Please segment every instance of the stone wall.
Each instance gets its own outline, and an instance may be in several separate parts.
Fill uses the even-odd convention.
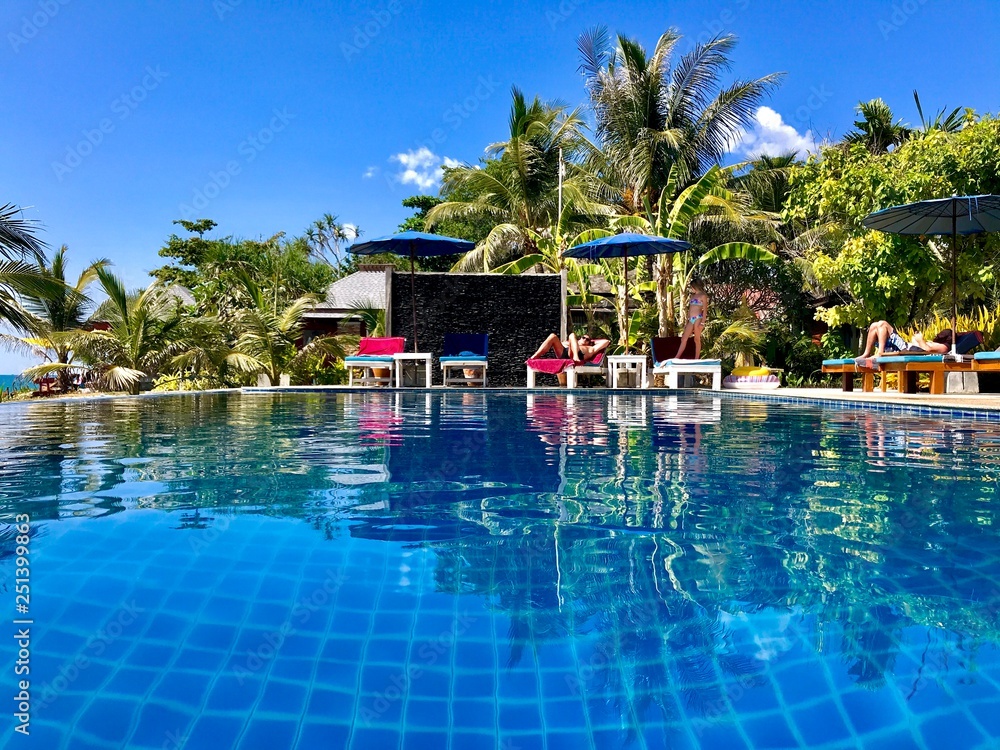
[[[489,337],[488,386],[525,386],[525,361],[549,333],[564,335],[564,284],[562,275],[528,275],[417,273],[415,280],[418,343],[420,351],[434,354],[434,384],[441,384],[441,372],[437,358],[442,354],[444,333],[487,333]],[[414,351],[410,279],[407,272],[395,272],[390,275],[389,303],[387,313],[390,335],[407,337],[407,351]]]

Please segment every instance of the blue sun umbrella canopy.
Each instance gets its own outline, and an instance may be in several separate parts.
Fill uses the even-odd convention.
[[[866,228],[893,234],[923,236],[948,235],[952,237],[951,269],[952,281],[952,353],[956,354],[957,322],[957,270],[958,236],[988,233],[1000,231],[1000,195],[979,195],[975,196],[953,196],[949,198],[926,200],[885,209],[870,214],[861,222]]]
[[[349,252],[362,255],[371,255],[387,253],[403,256],[427,257],[449,255],[468,252],[474,248],[474,242],[435,234],[408,231],[384,237],[357,243],[348,248]]]
[[[591,260],[614,258],[622,258],[625,266],[629,257],[666,254],[688,250],[692,246],[688,242],[663,237],[632,233],[622,233],[594,240],[570,248],[563,253],[564,257]],[[628,277],[627,269],[624,275],[625,292],[624,296],[625,342],[625,353],[628,354],[630,321],[628,311]]]
[[[442,235],[408,231],[355,244],[348,248],[348,252],[360,255],[373,255],[387,253],[410,257],[410,267],[411,302],[414,345],[414,352],[418,352],[414,261],[415,257],[429,257],[451,255],[470,251],[476,246],[472,242]]]
[[[593,260],[609,258],[622,258],[673,253],[690,249],[690,243],[680,240],[634,233],[624,233],[598,239],[570,248],[564,253],[564,257]]]

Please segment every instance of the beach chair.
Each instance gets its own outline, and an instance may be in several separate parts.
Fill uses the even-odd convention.
[[[905,394],[916,393],[918,374],[928,374],[930,378],[930,394],[935,395],[945,394],[947,374],[954,372],[968,373],[973,371],[974,358],[966,355],[982,343],[984,337],[980,331],[958,333],[956,341],[956,354],[936,354],[918,353],[909,351],[887,354],[874,358],[875,362],[884,373],[897,372],[899,379],[898,391]]]
[[[711,375],[712,380],[711,390],[722,390],[722,363],[720,359],[675,358],[671,355],[676,353],[681,339],[677,337],[662,338],[656,336],[650,340],[653,364],[652,375],[665,375],[667,388],[680,388],[681,378],[688,375],[699,374]],[[693,354],[694,344],[690,339],[682,354]]]
[[[344,362],[349,375],[349,387],[355,384],[354,370],[361,370],[362,374],[357,380],[358,384],[365,386],[378,385],[393,386],[394,361],[393,354],[402,353],[405,347],[405,338],[399,337],[367,337],[360,340],[358,354],[344,358]]]
[[[822,364],[822,373],[827,374],[839,374],[842,378],[842,392],[853,392],[855,376],[862,375],[862,389],[866,394],[874,391],[874,377],[880,370],[872,358],[860,359],[843,358],[824,360]],[[883,386],[885,381],[883,376]]]
[[[443,352],[440,358],[444,386],[459,385],[478,385],[485,388],[487,382],[488,334],[445,334],[444,339]],[[466,371],[476,372],[470,377]]]
[[[566,376],[566,387],[572,389],[577,388],[579,375],[596,375],[603,376],[607,384],[607,366],[605,352],[602,351],[595,356],[593,360],[582,363],[576,363],[567,358],[548,358],[530,359],[526,361],[526,380],[528,388],[535,388],[536,373],[555,375],[565,372]]]
[[[973,363],[973,370],[984,372],[1000,372],[1000,350],[993,351],[981,352],[974,354]]]

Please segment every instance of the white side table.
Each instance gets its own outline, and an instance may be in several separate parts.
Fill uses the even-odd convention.
[[[411,363],[416,369],[418,379],[421,365],[422,365],[425,373],[425,388],[431,388],[432,384],[432,372],[431,367],[432,355],[429,353],[396,353],[393,357],[395,367],[396,385],[399,388],[404,387],[404,378],[403,380],[404,367]]]
[[[645,389],[649,387],[647,376],[647,358],[643,355],[612,355],[607,358],[609,370],[609,377],[611,388],[617,388],[620,372],[635,372],[638,387]]]

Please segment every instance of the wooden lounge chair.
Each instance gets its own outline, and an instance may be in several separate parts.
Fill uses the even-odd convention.
[[[934,354],[907,352],[888,354],[875,358],[875,362],[883,372],[896,372],[899,377],[899,393],[915,393],[917,389],[917,379],[919,374],[924,373],[930,375],[930,394],[935,395],[945,394],[947,374],[953,372],[973,372],[974,357],[966,355],[983,342],[982,333],[978,331],[959,333],[956,342],[956,354]]]
[[[973,359],[973,371],[992,372],[1000,372],[1000,350],[996,351],[992,351],[976,353]]]
[[[715,359],[673,358],[680,344],[680,337],[662,338],[655,337],[650,340],[653,363],[652,375],[665,375],[666,387],[677,389],[680,385],[682,376],[693,374],[701,374],[712,375],[712,390],[721,390],[722,382],[721,360]],[[688,345],[682,353],[686,355],[693,354],[693,342],[689,340]]]
[[[355,382],[354,373],[356,369],[361,370],[362,374],[356,381],[361,385],[384,385],[393,386],[394,360],[392,355],[404,352],[405,344],[405,338],[399,337],[367,337],[360,340],[358,353],[354,356],[346,357],[344,362],[349,374],[349,386],[353,386]],[[388,375],[380,375],[376,372],[388,371]]]
[[[440,363],[444,385],[478,385],[485,388],[487,376],[488,334],[445,334],[444,339],[443,352],[440,358]],[[466,377],[465,370],[475,370],[478,376]],[[460,370],[460,374],[455,374],[454,370]]]
[[[840,374],[842,378],[842,392],[854,392],[854,380],[858,375],[862,375],[862,388],[864,393],[871,393],[874,389],[874,376],[879,372],[879,368],[871,357],[863,360],[846,358],[824,360],[822,364],[822,373],[827,374]]]

